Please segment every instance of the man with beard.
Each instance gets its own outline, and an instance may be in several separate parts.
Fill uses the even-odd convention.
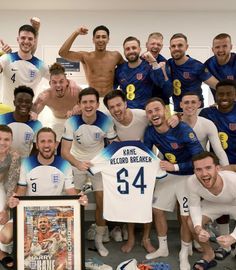
[[[213,54],[214,52],[214,56],[210,57],[205,63],[205,65],[214,77],[220,81],[226,79],[236,80],[236,54],[232,52],[231,53],[232,47],[231,37],[229,34],[225,33],[221,33],[214,37],[213,41],[212,50]],[[215,90],[211,88],[213,96],[215,97]]]
[[[236,107],[235,103],[236,95],[236,81],[227,79],[219,82],[216,86],[216,99],[217,107],[211,107],[205,108],[200,112],[200,116],[202,116],[214,122],[217,128],[219,137],[221,142],[222,146],[226,153],[230,164],[236,164],[236,153],[235,149],[236,141]],[[229,234],[229,217],[225,216],[217,220],[219,230],[220,235]],[[222,260],[230,254],[230,248],[224,249],[220,247],[216,251],[216,259]]]
[[[235,172],[225,171],[220,171],[219,162],[218,158],[212,153],[204,152],[193,157],[194,175],[188,179],[187,184],[189,195],[189,199],[190,217],[188,223],[191,230],[201,245],[203,250],[203,255],[201,259],[195,263],[192,269],[208,269],[217,265],[217,262],[214,260],[215,256],[214,252],[209,242],[210,235],[208,231],[205,230],[204,225],[215,220],[217,218],[224,214],[232,215],[233,218],[236,219],[236,183],[235,179],[236,175]],[[217,237],[217,241],[223,248],[228,248],[236,242],[236,227],[233,232]]]
[[[86,78],[89,86],[95,88],[99,92],[99,96],[102,97],[112,89],[113,89],[114,73],[116,65],[123,63],[123,59],[121,55],[118,51],[107,51],[106,48],[109,41],[109,37],[110,33],[109,29],[105,25],[101,25],[96,27],[93,31],[93,42],[95,46],[95,50],[91,52],[81,51],[71,51],[70,49],[74,41],[78,35],[87,35],[88,31],[87,27],[83,26],[77,29],[71,35],[65,42],[62,46],[59,51],[59,55],[64,58],[71,61],[79,61],[82,63],[85,73]]]
[[[45,106],[48,106],[52,112],[53,116],[51,128],[56,132],[57,136],[57,141],[59,145],[63,132],[64,128],[64,124],[66,120],[69,115],[68,114],[77,103],[78,99],[78,95],[81,88],[76,85],[72,91],[71,85],[66,77],[65,68],[58,63],[54,63],[49,70],[50,74],[50,78],[49,85],[50,83],[50,88],[46,90],[39,94],[35,101],[31,110],[38,114],[43,110]]]
[[[17,186],[16,192],[10,198],[8,204],[10,208],[14,208],[19,203],[19,199],[15,196],[22,196],[26,195],[31,196],[45,196],[62,195],[63,191],[68,195],[77,195],[78,193],[74,187],[72,171],[70,164],[59,156],[55,156],[56,142],[56,134],[52,129],[47,127],[43,127],[38,131],[36,139],[36,144],[38,151],[37,155],[28,157],[23,159],[21,165],[20,173],[20,177]],[[82,194],[78,202],[85,206],[88,203],[87,196]],[[11,229],[11,236],[12,234],[12,228]]]
[[[140,45],[140,41],[135,37],[130,36],[124,40],[123,45],[124,50],[124,54],[128,62],[126,62],[118,66],[115,73],[115,89],[119,86],[126,95],[127,99],[127,104],[129,108],[133,108],[144,109],[146,101],[153,96],[153,90],[157,91],[157,87],[159,87],[158,91],[162,91],[162,95],[166,98],[169,98],[172,94],[172,87],[167,75],[168,71],[165,67],[165,62],[157,63],[157,61],[151,52],[147,52],[142,55],[143,61],[140,57],[141,49]]]
[[[12,106],[13,104],[13,90],[20,85],[26,85],[31,88],[35,91],[42,77],[49,78],[48,67],[39,59],[32,55],[32,51],[34,50],[37,39],[37,35],[36,31],[33,26],[29,25],[22,25],[19,30],[17,39],[19,46],[19,51],[7,54],[0,57],[0,70],[3,74],[2,87],[2,103]]]
[[[173,82],[173,93],[174,111],[181,112],[180,103],[182,97],[184,93],[189,92],[196,92],[200,98],[202,103],[201,107],[203,107],[203,98],[201,84],[203,82],[215,89],[215,86],[218,81],[204,66],[202,63],[197,60],[192,58],[185,54],[188,48],[187,37],[181,33],[177,33],[172,36],[170,40],[170,51],[172,58],[167,62],[170,67],[171,71],[171,78]]]
[[[144,136],[144,142],[151,150],[155,145],[164,158],[160,163],[161,169],[168,172],[168,176],[162,180],[159,180],[156,184],[153,199],[153,209],[154,217],[159,243],[159,247],[155,252],[151,253],[146,256],[147,259],[152,259],[160,257],[167,257],[169,254],[167,239],[167,231],[168,227],[165,215],[165,211],[173,212],[177,201],[179,202],[180,208],[180,212],[181,226],[180,230],[181,240],[181,250],[179,254],[180,266],[180,270],[190,270],[190,265],[188,261],[188,256],[191,249],[191,235],[187,223],[187,219],[189,214],[188,205],[188,200],[187,191],[185,187],[187,178],[193,174],[193,169],[191,159],[196,154],[201,153],[203,149],[191,127],[181,121],[175,128],[171,128],[168,124],[166,117],[166,111],[164,101],[155,97],[148,101],[145,108],[147,117],[151,124],[146,130]]]
[[[15,110],[16,111],[0,115],[0,124],[4,124],[9,126],[13,132],[13,139],[12,148],[18,151],[21,157],[25,157],[29,156],[31,152],[35,152],[36,148],[35,147],[35,135],[42,126],[41,122],[37,120],[30,120],[30,111],[32,106],[32,102],[34,95],[33,91],[30,87],[24,86],[20,86],[14,89],[14,100]]]

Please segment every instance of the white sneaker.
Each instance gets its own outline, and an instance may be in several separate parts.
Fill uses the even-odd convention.
[[[116,242],[121,242],[123,241],[121,228],[119,226],[115,226],[111,232],[110,231],[110,235],[114,240]]]
[[[90,259],[86,259],[85,262],[85,269],[92,270],[111,270],[114,269],[110,266],[105,264],[101,261],[96,258],[92,258]]]
[[[124,224],[122,227],[122,232],[123,240],[126,241],[128,240],[128,235],[127,224]]]
[[[96,224],[94,223],[95,224],[91,224],[90,227],[87,232],[87,236],[86,239],[90,241],[94,241],[95,240],[96,228]],[[110,241],[109,230],[107,226],[106,227],[105,234],[103,236],[103,242],[105,242],[105,243]]]

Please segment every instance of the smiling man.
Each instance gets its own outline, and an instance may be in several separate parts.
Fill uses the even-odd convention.
[[[209,232],[204,229],[204,225],[215,220],[217,218],[225,214],[231,215],[236,220],[236,196],[235,192],[236,188],[236,180],[235,182],[236,173],[228,171],[220,171],[219,162],[218,158],[212,153],[208,152],[204,152],[193,157],[194,175],[189,178],[187,183],[189,194],[189,199],[190,217],[188,223],[190,228],[201,245],[203,249],[203,257],[195,263],[192,269],[208,269],[217,265],[217,262],[214,260],[215,256],[214,251],[210,245],[209,240],[210,236]],[[233,232],[218,237],[217,242],[224,248],[229,248],[232,244],[236,242],[236,227]]]
[[[3,55],[0,59],[0,70],[3,74],[2,87],[2,103],[13,106],[13,89],[21,85],[26,85],[31,88],[35,91],[42,77],[49,78],[48,69],[44,62],[32,55],[32,51],[34,50],[36,44],[37,38],[37,33],[33,26],[29,25],[24,25],[20,27],[18,34],[17,41],[19,45],[19,51]]]
[[[168,176],[162,180],[157,182],[156,185],[153,197],[153,210],[157,234],[158,234],[159,248],[145,257],[148,259],[152,259],[160,257],[167,257],[169,254],[167,239],[167,231],[168,227],[165,214],[165,211],[173,212],[177,201],[179,202],[180,207],[181,229],[180,227],[181,245],[181,249],[179,254],[180,266],[180,270],[190,270],[190,265],[188,261],[189,250],[191,249],[191,234],[187,225],[187,219],[189,214],[188,203],[188,199],[186,187],[186,181],[189,176],[193,174],[193,169],[191,161],[190,161],[193,156],[203,151],[202,147],[191,127],[181,121],[174,129],[170,127],[167,120],[166,115],[165,103],[160,98],[152,98],[147,103],[145,108],[147,117],[151,124],[146,130],[144,136],[144,142],[151,150],[155,145],[164,158],[160,162],[160,168],[168,172]]]
[[[84,26],[77,29],[71,35],[65,42],[62,46],[59,51],[59,55],[64,58],[71,61],[80,61],[83,66],[88,84],[99,92],[100,97],[102,97],[111,90],[113,89],[113,85],[115,68],[117,65],[123,63],[123,59],[121,55],[118,51],[110,51],[106,50],[107,45],[109,41],[110,30],[105,26],[101,25],[96,27],[93,31],[93,42],[95,46],[95,50],[91,52],[81,51],[70,51],[71,47],[74,41],[78,35],[88,35],[88,28]]]
[[[188,47],[188,43],[187,38],[184,34],[180,33],[176,33],[171,37],[170,42],[170,51],[172,58],[167,61],[170,67],[171,71],[171,75],[173,83],[173,95],[174,109],[177,113],[181,111],[180,104],[181,99],[184,93],[189,92],[195,92],[199,96],[202,103],[200,107],[203,107],[203,99],[202,90],[201,86],[203,82],[210,86],[211,88],[215,89],[215,86],[218,81],[204,66],[201,62],[197,60],[192,58],[186,54]]]
[[[102,239],[107,230],[106,222],[103,217],[103,188],[102,177],[100,173],[94,175],[90,174],[88,170],[91,165],[90,161],[104,148],[104,139],[106,138],[111,141],[116,138],[116,134],[113,128],[113,122],[107,115],[97,110],[99,106],[99,94],[97,90],[91,87],[89,87],[82,90],[79,94],[79,104],[81,111],[81,115],[75,115],[69,118],[65,123],[65,128],[62,140],[62,147],[61,152],[63,157],[70,162],[73,167],[75,185],[76,189],[80,190],[84,183],[88,180],[88,176],[91,181],[95,192],[96,208],[95,216],[96,226],[95,245],[98,251],[101,256],[107,256],[109,252],[104,246],[102,242]]]
[[[212,47],[212,51],[215,55],[211,57],[205,62],[205,65],[214,77],[218,79],[219,81],[221,80],[230,79],[235,80],[236,78],[236,54],[233,52],[231,52],[233,46],[232,44],[231,37],[229,34],[225,33],[221,33],[214,37]],[[216,90],[212,89],[212,92],[215,97],[215,91]]]
[[[36,151],[35,140],[35,135],[42,126],[41,122],[37,120],[31,120],[29,115],[32,105],[32,101],[34,96],[34,92],[30,87],[24,86],[20,86],[14,89],[14,100],[15,110],[16,111],[0,115],[0,124],[8,125],[12,129],[13,133],[13,139],[12,148],[18,151],[21,157],[26,157],[30,155],[31,151],[34,152]]]

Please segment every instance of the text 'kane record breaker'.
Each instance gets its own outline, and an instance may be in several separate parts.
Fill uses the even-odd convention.
[[[94,158],[90,161],[93,165],[90,170],[94,174],[100,172],[102,173],[104,194],[104,219],[111,221],[141,223],[148,223],[152,221],[152,201],[155,184],[157,178],[163,178],[167,173],[160,168],[160,161],[153,152],[148,149],[144,144],[139,141],[125,141],[123,142],[114,142],[105,148]]]

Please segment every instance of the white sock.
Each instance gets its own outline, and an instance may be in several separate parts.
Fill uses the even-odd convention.
[[[192,242],[185,242],[181,240],[181,250],[179,254],[180,266],[180,270],[190,270],[191,268],[188,260],[189,250],[191,248],[192,244]]]
[[[167,236],[162,236],[164,237],[158,237],[159,243],[159,248],[154,252],[150,253],[146,255],[146,259],[154,259],[160,257],[167,257],[169,254],[167,238]]]

